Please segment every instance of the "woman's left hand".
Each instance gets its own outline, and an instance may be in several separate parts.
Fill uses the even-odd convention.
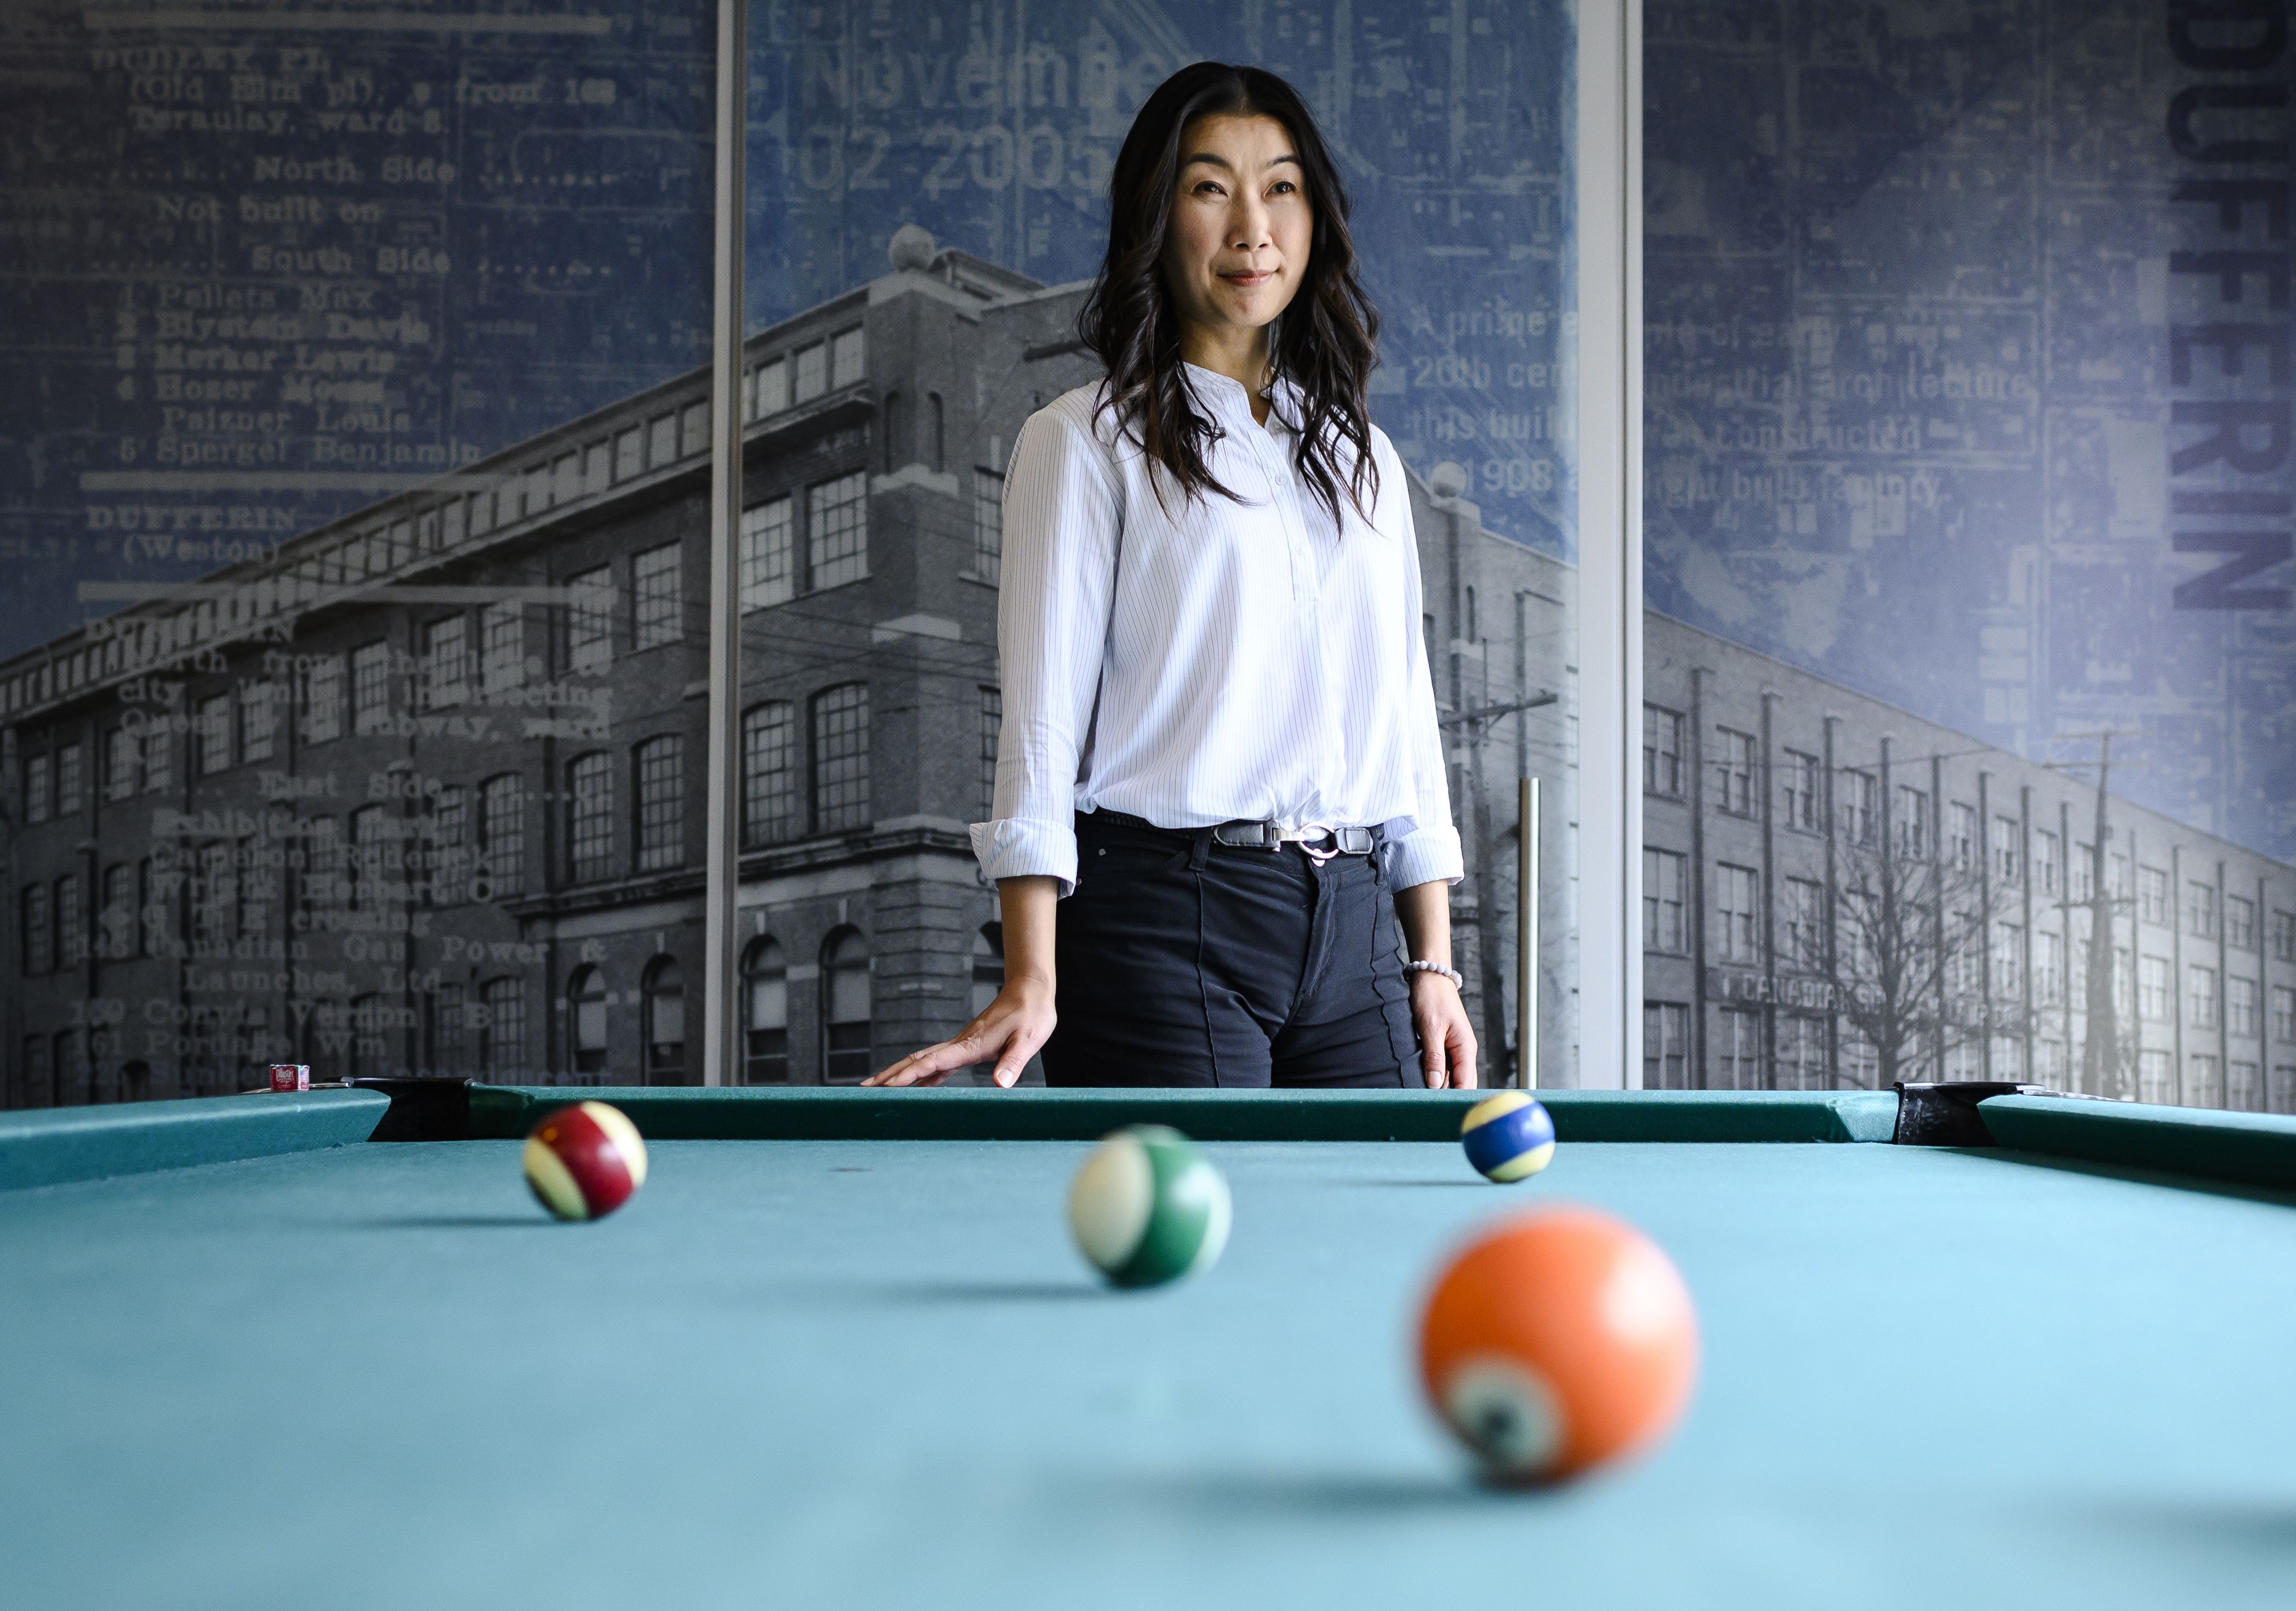
[[[1429,970],[1415,969],[1409,976],[1411,1012],[1420,1047],[1423,1081],[1428,1088],[1476,1089],[1476,1038],[1458,989],[1447,977]]]

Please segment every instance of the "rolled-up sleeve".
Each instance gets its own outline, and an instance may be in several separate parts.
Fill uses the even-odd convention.
[[[1406,573],[1404,609],[1409,687],[1406,700],[1406,740],[1415,808],[1408,816],[1389,821],[1382,852],[1390,889],[1399,890],[1440,878],[1454,886],[1464,878],[1461,841],[1452,816],[1442,739],[1438,722],[1423,619],[1423,583],[1415,534],[1402,464],[1391,449],[1381,457],[1382,497],[1394,496],[1399,503]]]
[[[1079,767],[1095,714],[1109,634],[1121,515],[1121,499],[1098,444],[1063,410],[1048,407],[1029,417],[1015,443],[1003,493],[1003,536],[998,614],[1002,710],[991,820],[970,824],[970,839],[985,880],[1046,874],[1059,879],[1062,898],[1073,893],[1078,874],[1074,811]]]

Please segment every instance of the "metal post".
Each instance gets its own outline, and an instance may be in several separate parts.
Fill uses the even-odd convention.
[[[1541,787],[1539,779],[1526,777],[1519,780],[1519,846],[1517,1026],[1518,1068],[1517,1084],[1524,1089],[1539,1088],[1540,1024],[1538,993],[1539,915],[1541,823]]]
[[[713,344],[709,622],[706,760],[708,784],[701,1077],[705,1086],[737,1084],[737,1023],[734,1012],[737,963],[740,610],[737,552],[742,475],[743,422],[740,403],[743,327],[743,249],[747,0],[719,0],[717,83]]]

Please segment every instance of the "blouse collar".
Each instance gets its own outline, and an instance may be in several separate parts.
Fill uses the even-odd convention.
[[[1249,399],[1244,385],[1226,374],[1183,360],[1197,393],[1217,407],[1242,408],[1249,413]],[[1278,375],[1270,389],[1271,413],[1279,417],[1287,428],[1297,435],[1303,414],[1300,389],[1288,376]]]

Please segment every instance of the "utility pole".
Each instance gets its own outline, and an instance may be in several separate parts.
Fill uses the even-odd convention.
[[[1504,973],[1494,936],[1498,889],[1494,866],[1496,844],[1490,828],[1488,805],[1484,792],[1481,755],[1486,725],[1500,716],[1556,704],[1560,696],[1554,691],[1543,691],[1527,699],[1460,710],[1439,719],[1439,727],[1464,727],[1468,739],[1472,798],[1468,817],[1475,845],[1474,879],[1477,897],[1479,969],[1484,1002],[1483,1044],[1488,1047],[1506,1045]],[[1517,1067],[1509,1070],[1510,1084],[1521,1084],[1523,1046],[1517,1045]],[[1536,1009],[1535,1002],[1523,1005],[1524,1022]],[[1520,835],[1520,822],[1513,830]]]
[[[2092,843],[2090,847],[2089,948],[2084,984],[2087,994],[2082,1085],[2086,1091],[2105,1097],[2120,1097],[2123,1063],[2114,999],[2114,941],[2113,901],[2107,884],[2109,821],[2108,791],[2113,731],[2109,728],[2095,733],[2062,735],[2073,739],[2095,738],[2100,744],[2095,793]],[[2087,763],[2060,763],[2067,768]]]

